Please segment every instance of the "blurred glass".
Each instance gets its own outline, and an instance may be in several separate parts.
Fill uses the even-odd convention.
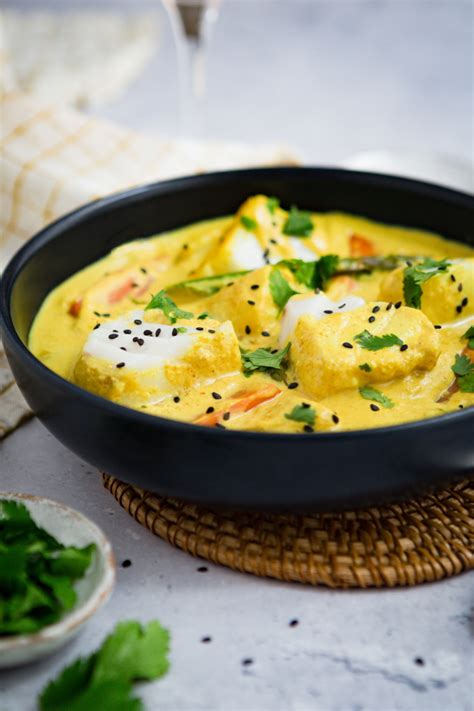
[[[210,33],[218,15],[220,0],[163,0],[166,9],[171,23],[177,49],[178,65],[180,131],[183,136],[197,136],[203,132],[203,107],[206,91],[206,51]]]

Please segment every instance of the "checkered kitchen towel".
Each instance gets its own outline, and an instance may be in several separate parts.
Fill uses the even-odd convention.
[[[108,122],[91,117],[66,107],[41,103],[30,95],[14,91],[0,95],[0,271],[16,250],[44,225],[89,200],[142,183],[194,173],[248,166],[292,163],[295,159],[287,150],[273,146],[252,147],[243,143],[199,142],[188,140],[165,140],[149,135],[143,135]],[[0,344],[0,439],[26,419],[30,413],[14,382]]]

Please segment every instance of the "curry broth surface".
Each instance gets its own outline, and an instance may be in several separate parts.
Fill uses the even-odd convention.
[[[409,375],[373,385],[394,403],[394,407],[373,409],[373,403],[362,397],[358,388],[347,389],[316,399],[308,395],[300,385],[287,388],[296,381],[291,359],[285,383],[275,381],[267,373],[258,371],[248,377],[238,371],[222,375],[217,381],[200,383],[174,397],[168,396],[154,403],[135,402],[132,406],[150,413],[174,419],[194,422],[210,409],[225,411],[226,402],[236,394],[277,386],[282,391],[280,396],[261,403],[219,424],[227,428],[296,433],[312,431],[370,428],[430,417],[474,404],[474,395],[456,389],[446,401],[436,402],[453,381],[452,365],[456,354],[461,353],[466,342],[462,337],[474,318],[461,314],[439,329],[440,353],[435,366],[429,370],[413,370]],[[76,367],[88,337],[94,327],[136,309],[144,309],[152,295],[173,284],[217,272],[209,264],[209,255],[213,254],[232,225],[233,217],[226,217],[200,223],[161,235],[123,245],[104,258],[69,278],[50,293],[37,315],[30,334],[29,348],[45,365],[68,380],[74,380]],[[376,254],[420,255],[437,259],[450,258],[473,258],[474,249],[427,232],[376,223],[360,217],[337,213],[313,213],[314,230],[308,241],[316,256],[329,253],[345,257],[350,255],[349,235],[361,235],[372,243]],[[155,276],[134,289],[143,288],[143,293],[103,303],[100,288],[122,270],[135,268],[146,277],[151,259]],[[375,271],[351,281],[351,293],[369,301],[380,301],[380,287],[388,273]],[[212,305],[219,296],[184,293],[175,298],[177,305],[197,315],[207,311],[212,318]],[[279,348],[278,334],[274,332],[267,336],[252,332],[238,337],[241,349]],[[303,402],[309,402],[316,412],[314,428],[284,416]],[[325,289],[330,298],[344,297],[347,279],[335,277]],[[85,295],[86,305],[82,302],[80,314],[73,313],[79,295]],[[221,399],[217,403],[212,394],[218,390]],[[367,362],[372,354],[367,351]]]

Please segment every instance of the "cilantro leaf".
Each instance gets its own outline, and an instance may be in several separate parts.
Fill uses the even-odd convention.
[[[301,211],[296,207],[292,205],[287,219],[283,227],[283,234],[290,236],[293,236],[305,238],[311,235],[314,227],[311,217],[311,213],[306,211]]]
[[[297,259],[283,260],[277,264],[287,266],[294,275],[296,280],[311,289],[324,289],[330,278],[337,272],[339,261],[339,257],[336,255],[323,255],[318,260],[307,262]]]
[[[207,318],[209,318],[209,314],[206,312],[204,312],[197,316],[198,320],[203,320]]]
[[[243,215],[240,217],[240,221],[244,228],[249,231],[254,231],[258,226],[258,224],[256,220],[250,217]]]
[[[259,348],[254,351],[242,352],[242,365],[244,374],[247,378],[254,372],[258,371],[263,372],[270,371],[269,374],[276,379],[281,379],[282,373],[286,366],[286,360],[292,343],[288,343],[282,350],[272,353],[270,348]]]
[[[313,426],[315,422],[316,417],[316,413],[315,409],[310,406],[306,406],[303,402],[301,405],[297,405],[293,408],[291,412],[284,415],[286,419],[307,424]]]
[[[168,297],[165,291],[161,290],[158,294],[154,295],[149,303],[145,308],[145,310],[158,308],[162,310],[166,317],[168,317],[171,323],[174,324],[179,319],[188,319],[193,318],[193,313],[180,309],[170,297]]]
[[[474,350],[474,326],[470,326],[468,330],[463,334],[462,338],[464,338],[468,339],[468,348]]]
[[[379,336],[372,335],[368,330],[365,330],[354,336],[354,340],[360,347],[371,351],[375,351],[396,345],[400,346],[404,345],[402,340],[394,334],[386,334]]]
[[[273,215],[276,209],[279,207],[280,203],[279,199],[275,197],[269,197],[267,201],[266,205],[269,212]]]
[[[450,262],[445,259],[438,261],[428,257],[423,260],[422,262],[405,268],[403,274],[403,289],[405,302],[409,307],[420,309],[421,305],[422,290],[421,285],[434,276],[449,269]]]
[[[359,365],[359,367],[362,371],[367,372],[371,372],[372,370],[371,366],[367,363],[362,363],[364,364]]]
[[[217,275],[192,279],[170,285],[165,288],[167,292],[173,291],[186,290],[199,294],[212,295],[216,293],[226,286],[230,286],[236,279],[249,273],[247,269],[246,271],[233,272]]]
[[[298,292],[294,291],[287,281],[284,278],[279,270],[275,268],[272,271],[269,278],[269,286],[272,297],[275,304],[278,308],[278,314],[281,314],[289,299]]]
[[[370,386],[364,386],[359,389],[360,395],[365,399],[374,401],[380,404],[385,408],[390,409],[394,407],[394,403],[390,398],[374,388]]]
[[[456,377],[456,382],[461,392],[474,393],[474,363],[472,363],[469,357],[463,354],[462,355],[456,354],[455,357],[455,362],[451,368]]]
[[[156,679],[164,675],[168,670],[169,633],[156,620],[143,627],[138,622],[127,621],[118,624],[115,629],[105,640],[99,650],[84,659],[79,659],[64,669],[57,678],[48,684],[40,695],[39,704],[41,711],[114,711],[118,709],[129,711],[137,711],[143,708],[142,700],[132,697],[132,685],[135,681]]]

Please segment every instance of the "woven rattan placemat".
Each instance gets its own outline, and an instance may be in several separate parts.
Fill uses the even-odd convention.
[[[314,514],[273,514],[219,510],[156,495],[104,474],[104,484],[123,508],[139,522],[155,534],[188,553],[239,571],[285,580],[339,588],[358,587],[387,587],[413,585],[443,579],[474,567],[474,482],[467,481],[432,495],[400,503],[350,512]]]

